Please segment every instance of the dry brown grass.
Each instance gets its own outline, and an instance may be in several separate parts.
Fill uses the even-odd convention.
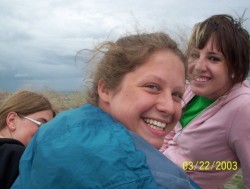
[[[75,108],[80,106],[86,103],[86,93],[84,90],[80,91],[62,92],[55,91],[48,88],[44,88],[44,89],[40,91],[35,91],[42,94],[47,97],[52,104],[57,110],[59,112],[69,109]],[[0,105],[4,99],[8,97],[12,93],[4,91],[0,91]]]

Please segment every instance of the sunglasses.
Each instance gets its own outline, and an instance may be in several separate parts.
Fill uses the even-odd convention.
[[[24,118],[34,123],[39,127],[43,124],[43,123],[34,119],[27,116],[19,115],[19,117]]]

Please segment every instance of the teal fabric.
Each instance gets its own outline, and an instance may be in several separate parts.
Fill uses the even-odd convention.
[[[127,129],[98,108],[90,105],[86,105],[80,108],[63,112],[48,123],[42,126],[36,134],[26,149],[20,161],[20,174],[17,180],[14,184],[12,188],[32,189],[43,189],[47,188],[60,189],[81,189],[85,188],[106,189],[126,189],[130,188],[137,189],[151,189],[153,188],[160,189],[164,188],[157,185],[147,165],[144,153],[136,149],[130,136]]]
[[[146,160],[149,167],[157,183],[166,188],[173,189],[179,188],[182,189],[202,189],[193,181],[192,181],[184,171],[184,170],[178,167],[170,160],[151,145],[141,137],[138,135],[130,131],[131,136],[134,141],[136,148],[143,151],[144,152],[146,156]]]

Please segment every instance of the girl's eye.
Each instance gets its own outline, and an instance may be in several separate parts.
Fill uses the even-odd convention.
[[[151,90],[157,91],[161,89],[160,88],[158,85],[154,84],[148,84],[146,85],[145,86],[145,87]]]
[[[213,62],[217,62],[221,60],[219,58],[214,56],[211,56],[207,58],[209,59],[209,60]]]

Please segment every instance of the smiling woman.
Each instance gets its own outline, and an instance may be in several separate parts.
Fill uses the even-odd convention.
[[[221,188],[241,167],[244,183],[244,189],[250,189],[250,152],[249,148],[250,114],[250,88],[249,83],[246,79],[248,75],[250,64],[250,44],[248,31],[242,27],[243,18],[236,19],[229,15],[214,15],[195,25],[189,43],[187,51],[188,59],[188,71],[190,84],[185,91],[184,98],[186,105],[183,109],[183,113],[180,121],[171,134],[167,136],[162,150],[165,155],[178,165],[183,167],[190,176],[203,188]]]
[[[175,125],[181,114],[181,100],[184,92],[185,72],[185,58],[173,40],[166,33],[152,33],[148,34],[139,34],[122,37],[115,42],[107,41],[97,47],[95,57],[102,53],[102,58],[94,71],[93,85],[88,97],[88,103],[79,108],[63,112],[50,122],[40,129],[21,160],[20,175],[13,187],[29,189],[48,188],[52,185],[54,189],[69,188],[87,188],[124,189],[131,188],[152,189],[163,188],[174,189],[178,188],[187,189],[192,189],[195,185],[187,176],[184,171],[176,166],[159,152],[157,148],[162,145],[164,137]],[[48,154],[56,154],[56,156],[48,156]],[[27,175],[32,176],[30,180]]]
[[[108,86],[101,80],[100,85],[98,89],[99,93],[99,99],[98,103],[101,108],[112,115],[116,119],[126,126],[130,130],[138,134],[150,143],[157,148],[161,147],[163,142],[164,136],[172,130],[180,117],[181,113],[181,99],[184,92],[184,82],[185,78],[184,76],[185,72],[182,60],[173,52],[167,49],[168,50],[161,50],[154,52],[144,61],[143,66],[140,66],[133,71],[127,73],[122,79],[118,86],[112,90],[107,88]],[[171,70],[171,72],[166,74],[166,70]],[[178,79],[176,79],[175,75],[179,75]]]

